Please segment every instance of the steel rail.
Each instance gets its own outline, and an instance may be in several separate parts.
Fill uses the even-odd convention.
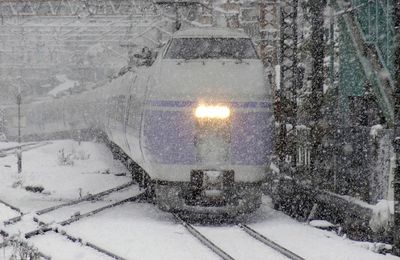
[[[21,145],[21,152],[25,152],[28,151],[44,146],[51,144],[53,144],[50,142],[47,142],[43,143],[36,143]],[[20,148],[18,147],[10,147],[12,148],[8,148],[1,150],[0,151],[0,157],[6,157],[10,155],[14,154],[15,150],[17,150]]]
[[[73,236],[69,234],[65,231],[63,230],[53,229],[54,232],[63,236],[64,236],[71,241],[75,243],[79,243],[83,245],[91,248],[112,258],[120,260],[124,260],[126,259],[122,257],[117,255],[106,249],[100,247],[90,242],[86,241],[85,241],[81,238]]]
[[[134,201],[140,201],[141,199],[145,199],[147,195],[145,191],[135,196],[127,198],[111,204],[93,210],[81,215],[73,216],[63,221],[56,223],[62,226],[70,225],[71,224],[75,222],[84,218],[92,216],[100,212],[113,207],[121,205],[127,202]],[[34,236],[45,233],[49,231],[54,230],[53,229],[50,224],[42,222],[36,218],[35,217],[34,221],[44,226],[42,227],[27,233],[26,232],[24,238],[28,239]]]
[[[125,259],[115,254],[88,241],[84,242],[81,238],[75,237],[68,234],[64,231],[60,230],[56,227],[51,227],[51,225],[43,222],[36,218],[34,218],[34,221],[44,226],[38,229],[32,231],[25,234],[25,239],[28,239],[37,235],[46,233],[50,231],[60,234],[66,237],[73,242],[78,242],[85,246],[89,247],[115,259],[124,260]],[[117,202],[96,209],[81,215],[76,216],[72,216],[72,217],[66,220],[62,221],[56,224],[63,226],[69,225],[75,222],[87,217],[92,216],[100,212],[113,207],[121,205],[127,202],[134,201],[139,201],[147,197],[146,191],[135,196],[124,199]]]
[[[71,224],[83,218],[85,218],[96,214],[107,209],[121,205],[127,202],[141,201],[139,200],[144,199],[147,197],[146,191],[135,196],[122,200],[117,202],[94,210],[87,213],[81,215],[73,216],[70,218],[66,220],[57,223],[63,226]]]
[[[37,211],[36,214],[38,215],[42,215],[60,208],[73,205],[78,204],[82,202],[87,201],[94,199],[100,198],[104,196],[108,195],[113,192],[121,190],[134,184],[134,182],[132,181],[127,183],[98,193],[93,195],[89,195],[77,200],[75,200],[65,203],[57,205]],[[20,211],[20,216],[15,217],[4,221],[3,222],[4,225],[10,225],[18,222],[21,221],[24,214]],[[0,199],[0,203],[6,204],[7,203],[3,203]],[[11,207],[11,205],[8,206]]]
[[[192,235],[196,238],[203,244],[223,259],[226,260],[234,260],[234,258],[232,257],[216,245],[210,240],[202,234],[196,229],[193,226],[186,222],[176,214],[172,214],[189,232]]]
[[[1,199],[0,198],[0,203],[1,203],[15,211],[19,213],[20,214],[22,214],[22,211],[18,208],[8,203]]]
[[[19,145],[14,146],[1,149],[0,148],[0,152],[6,152],[11,150],[18,149],[20,147],[22,147],[31,146],[39,143],[36,142],[34,143],[23,144],[19,146]]]
[[[0,203],[1,203],[15,211],[18,212],[19,216],[14,217],[10,219],[3,221],[3,224],[6,225],[20,221],[22,218],[22,217],[24,214],[21,209],[18,208],[8,203],[3,200],[0,199]]]
[[[73,205],[86,201],[102,197],[116,191],[118,191],[133,185],[135,183],[132,181],[129,182],[124,184],[107,190],[91,195],[89,195],[85,196],[80,199],[71,201],[47,208],[40,210],[35,213],[38,215],[42,215],[58,209],[64,207]]]
[[[261,234],[244,224],[239,223],[238,226],[249,235],[256,239],[257,240],[272,248],[290,259],[295,260],[305,260],[305,259],[301,257],[287,249],[281,246],[275,242],[267,238]]]

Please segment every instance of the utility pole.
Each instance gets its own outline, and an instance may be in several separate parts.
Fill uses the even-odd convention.
[[[324,67],[324,51],[325,47],[324,36],[324,9],[327,1],[314,0],[310,0],[310,11],[312,27],[311,28],[311,48],[312,66],[311,81],[310,110],[310,122],[312,147],[310,155],[311,177],[310,179],[315,183],[319,176],[316,162],[320,153],[319,149],[323,133],[320,124],[322,118],[322,114],[321,110],[323,102]]]
[[[335,54],[335,50],[334,25],[335,20],[334,13],[333,0],[329,0],[329,5],[328,3],[329,9],[329,42],[330,40],[329,49],[330,54],[329,69],[329,75],[331,88],[334,88],[335,71],[334,62]]]
[[[394,151],[396,155],[396,167],[394,175],[394,184],[393,182],[394,190],[394,228],[393,232],[394,238],[394,252],[396,255],[400,255],[400,0],[396,0],[393,2],[394,6],[394,14],[395,36],[394,42],[395,50],[395,58],[394,62],[395,70],[394,74],[395,80],[394,103],[394,118],[395,122],[394,133]]]
[[[17,96],[18,122],[18,144],[17,155],[18,173],[20,174],[22,171],[22,158],[21,139],[21,100],[21,90],[19,87]]]

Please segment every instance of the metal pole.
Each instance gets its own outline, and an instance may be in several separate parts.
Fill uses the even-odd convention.
[[[311,43],[312,69],[311,78],[312,92],[311,90],[310,118],[311,136],[312,144],[310,165],[311,170],[310,175],[312,182],[315,184],[319,182],[320,175],[317,166],[317,160],[321,155],[319,150],[322,137],[323,134],[320,125],[320,121],[322,118],[321,108],[323,103],[324,65],[324,43],[324,30],[323,26],[324,20],[323,12],[325,7],[326,2],[318,0],[310,0],[310,10],[312,22]]]
[[[395,36],[394,43],[395,41],[395,59],[394,64],[395,70],[394,74],[395,78],[394,105],[394,116],[395,120],[394,135],[394,149],[396,156],[396,168],[394,174],[394,184],[393,182],[394,190],[394,228],[393,232],[394,238],[394,252],[396,255],[400,255],[400,0],[394,0],[394,14]]]
[[[329,16],[330,30],[329,28],[330,36],[329,34],[330,42],[330,66],[329,64],[330,70],[330,80],[331,88],[335,87],[334,86],[335,73],[334,66],[335,50],[334,52],[335,47],[334,28],[334,11],[333,7],[332,0],[329,0],[329,4],[330,12]]]
[[[278,94],[279,98],[279,102],[277,110],[277,120],[280,126],[279,135],[279,142],[277,146],[281,172],[288,174],[294,174],[296,170],[296,146],[294,142],[294,138],[288,138],[290,137],[287,126],[292,125],[292,135],[294,132],[295,126],[297,122],[297,103],[298,75],[297,44],[298,40],[297,31],[298,0],[291,1],[281,1],[280,16],[281,21],[280,38],[280,55],[279,60],[281,77],[280,84],[280,88]]]
[[[18,167],[18,173],[21,173],[22,171],[22,159],[21,140],[21,93],[20,90],[17,96],[18,114],[18,146],[17,155],[18,163],[17,161]]]

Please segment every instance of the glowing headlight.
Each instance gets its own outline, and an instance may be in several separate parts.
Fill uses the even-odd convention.
[[[229,108],[225,106],[213,106],[201,105],[197,107],[195,111],[195,116],[198,118],[208,118],[221,119],[225,119],[229,117],[231,112]]]

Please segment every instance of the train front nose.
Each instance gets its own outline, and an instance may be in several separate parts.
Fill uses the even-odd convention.
[[[196,159],[197,163],[207,168],[218,168],[223,165],[229,164],[230,158],[231,130],[231,122],[230,118],[231,114],[231,110],[228,106],[222,105],[200,105],[196,107],[194,114],[195,118],[195,124],[194,143],[196,151]]]
[[[187,203],[197,205],[225,205],[231,188],[234,181],[234,171],[226,167],[230,165],[231,157],[230,151],[231,143],[231,108],[226,105],[199,105],[195,108],[194,117],[195,122],[194,141],[194,145],[196,152],[196,159],[197,167],[191,170],[191,174],[190,189],[187,195]]]

